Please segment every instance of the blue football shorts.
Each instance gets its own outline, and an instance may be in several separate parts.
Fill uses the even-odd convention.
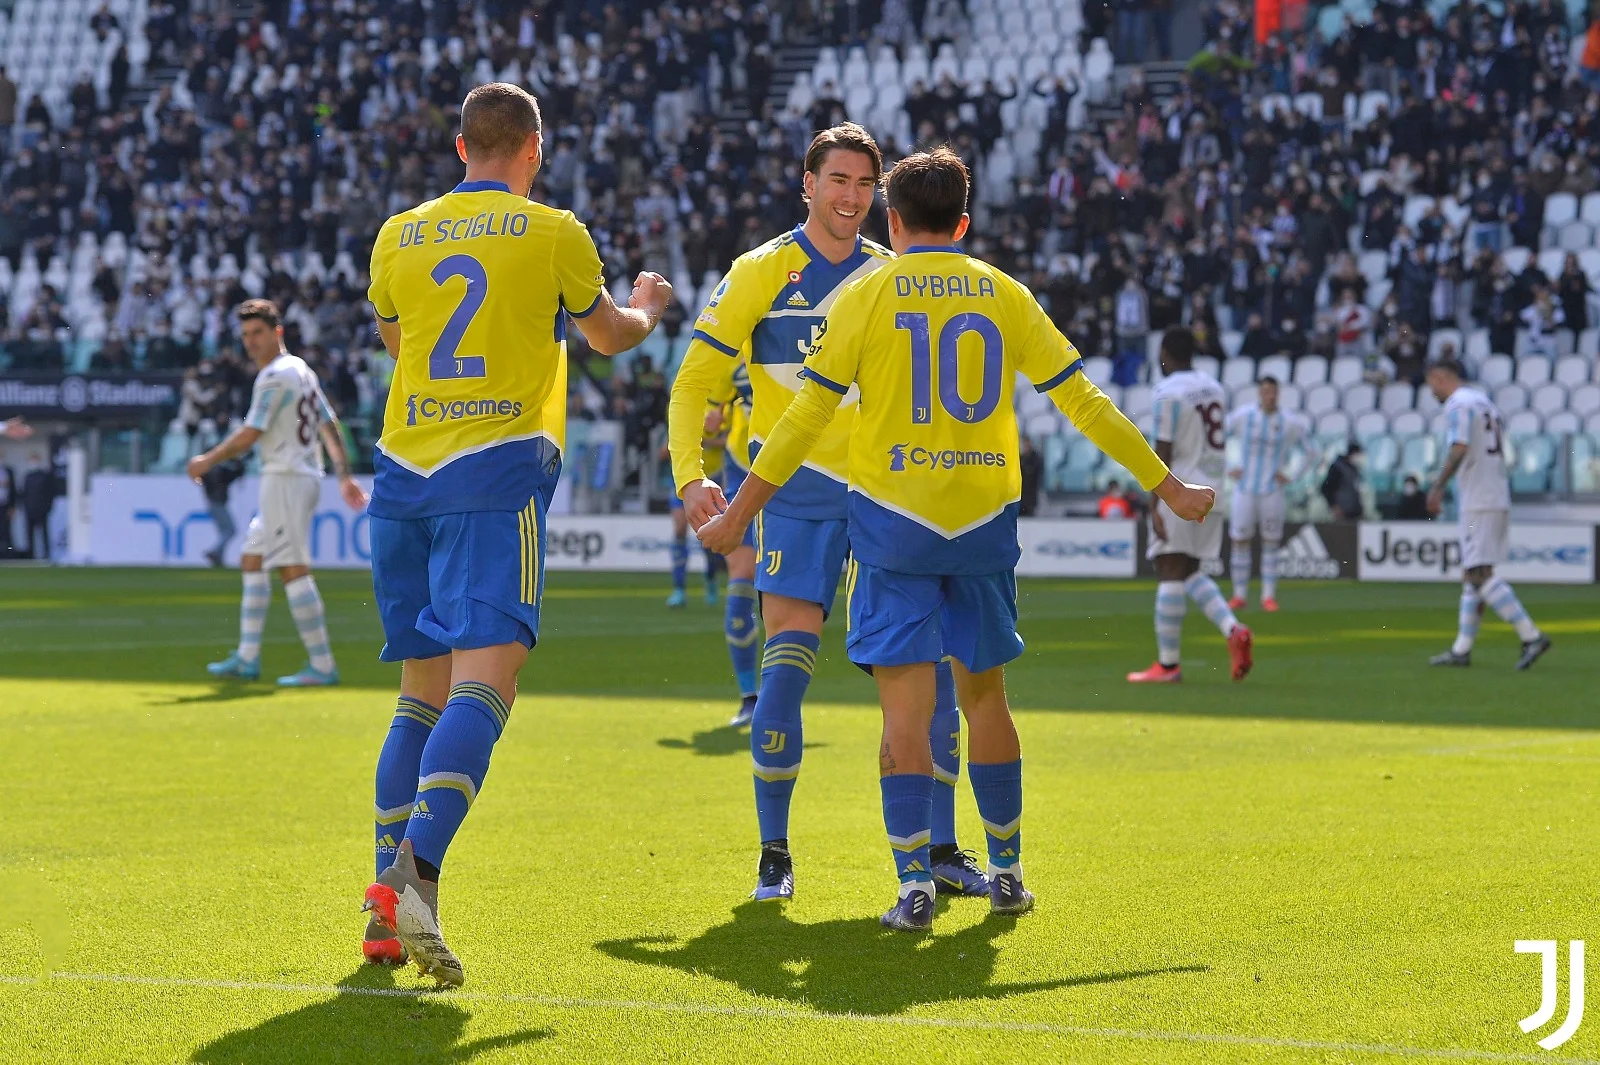
[[[531,649],[537,641],[544,574],[547,500],[541,493],[520,511],[478,511],[407,520],[370,518],[374,591],[386,639],[380,658],[385,661],[431,658],[455,651],[519,642]]]
[[[851,559],[846,576],[848,628],[846,639],[847,655],[852,662],[863,667],[936,663],[947,655],[961,662],[969,672],[979,673],[1005,664],[1021,655],[1024,645],[1016,630],[1018,614],[1015,574],[1010,570],[981,575],[937,576],[905,574],[870,566]]]
[[[756,571],[755,586],[758,592],[779,595],[819,604],[825,617],[832,612],[841,573],[849,553],[847,520],[843,518],[816,520],[789,517],[762,511],[755,520]]]

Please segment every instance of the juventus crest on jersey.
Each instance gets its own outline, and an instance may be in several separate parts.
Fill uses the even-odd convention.
[[[317,377],[303,359],[284,351],[257,375],[245,424],[263,433],[256,446],[264,474],[303,474],[321,478],[324,471],[320,434],[321,424],[332,417]]]

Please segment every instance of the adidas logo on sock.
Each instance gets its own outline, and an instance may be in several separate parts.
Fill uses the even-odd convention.
[[[1340,563],[1332,557],[1314,524],[1305,524],[1281,548],[1279,560],[1279,577],[1298,579],[1333,579],[1340,576]]]

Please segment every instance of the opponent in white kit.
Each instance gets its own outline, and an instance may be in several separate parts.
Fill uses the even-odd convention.
[[[1457,494],[1463,581],[1458,617],[1458,635],[1450,650],[1430,658],[1431,665],[1468,667],[1485,603],[1516,630],[1522,645],[1516,669],[1527,670],[1552,644],[1533,622],[1508,582],[1494,574],[1494,567],[1508,558],[1510,494],[1502,443],[1502,423],[1499,411],[1481,390],[1464,384],[1462,366],[1448,357],[1429,365],[1426,384],[1444,407],[1448,451],[1443,466],[1427,496],[1429,513],[1439,514],[1447,485],[1459,473]]]
[[[1226,431],[1240,442],[1240,465],[1229,473],[1236,481],[1228,527],[1232,544],[1230,563],[1233,593],[1228,605],[1235,610],[1242,608],[1248,599],[1251,567],[1251,542],[1259,529],[1261,545],[1262,608],[1268,612],[1278,611],[1276,590],[1285,512],[1285,458],[1308,447],[1310,424],[1303,416],[1278,409],[1279,383],[1272,375],[1258,379],[1258,403],[1246,405],[1228,415]]]
[[[352,478],[337,422],[314,373],[302,359],[284,350],[279,312],[272,302],[256,298],[242,303],[236,312],[242,346],[258,369],[246,422],[213,449],[188,461],[187,474],[196,481],[214,466],[258,447],[262,473],[258,511],[249,524],[241,557],[243,587],[238,648],[225,659],[207,666],[213,676],[254,680],[259,678],[262,635],[271,595],[269,570],[278,570],[309,663],[297,673],[278,678],[279,685],[300,687],[336,684],[339,678],[325,628],[323,604],[311,571],[310,525],[320,494],[324,445],[341,481],[341,497],[358,512],[366,506],[366,494]]]
[[[1155,612],[1159,659],[1146,670],[1127,674],[1133,683],[1180,681],[1181,629],[1190,597],[1227,638],[1233,679],[1242,681],[1252,666],[1252,631],[1238,622],[1215,581],[1201,570],[1201,561],[1219,558],[1223,532],[1221,522],[1189,522],[1178,518],[1160,501],[1152,498],[1149,558],[1153,560],[1158,581]],[[1218,380],[1191,368],[1195,342],[1188,327],[1171,327],[1162,335],[1159,360],[1165,377],[1155,388],[1152,395],[1156,426],[1156,452],[1180,481],[1216,487],[1222,483],[1225,464],[1225,393]]]

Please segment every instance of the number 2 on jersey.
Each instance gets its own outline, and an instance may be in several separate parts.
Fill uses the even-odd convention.
[[[442,259],[435,267],[430,275],[435,284],[440,287],[455,277],[465,278],[466,286],[461,301],[451,315],[429,355],[429,378],[433,380],[453,378],[486,378],[485,358],[480,355],[460,357],[456,354],[469,325],[486,300],[488,280],[483,264],[469,255],[455,254]]]
[[[970,424],[983,421],[995,411],[1002,393],[1003,339],[996,324],[983,314],[961,313],[951,317],[941,329],[938,343],[939,403],[955,420]],[[895,317],[895,329],[909,332],[911,352],[912,424],[928,424],[932,421],[933,357],[929,317],[923,312],[898,312]],[[982,389],[978,398],[970,403],[961,396],[959,382],[959,340],[968,332],[978,334],[983,343]]]

